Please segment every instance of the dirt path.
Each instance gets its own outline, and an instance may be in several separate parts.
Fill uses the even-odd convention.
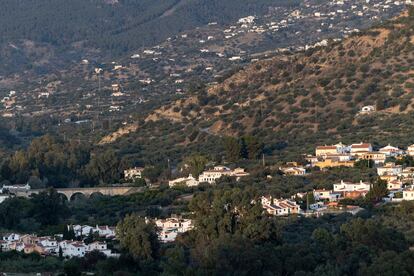
[[[164,12],[160,17],[161,18],[169,16],[173,14],[176,10],[178,8],[192,1],[190,0],[181,0],[176,3],[178,4],[176,4],[169,9]]]

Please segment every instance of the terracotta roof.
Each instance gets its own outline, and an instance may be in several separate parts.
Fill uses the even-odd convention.
[[[347,191],[344,193],[366,193],[370,191],[367,190],[356,190],[352,191]]]
[[[355,148],[366,148],[371,147],[371,144],[367,143],[363,143],[361,144],[352,144],[352,146],[350,147]]]
[[[216,170],[213,169],[204,171],[206,173],[220,173],[231,172],[230,170],[226,170],[220,169],[222,170]]]
[[[78,242],[72,242],[71,245],[75,247],[80,247],[78,248],[82,247],[85,247],[86,245],[82,243]]]
[[[327,149],[325,150],[332,149],[336,150],[338,148],[335,146],[317,146],[316,149],[318,150],[322,150]]]
[[[99,244],[104,245],[107,243],[99,241],[95,241],[95,242],[90,243],[93,244]]]
[[[290,206],[282,202],[278,204],[280,205],[278,206],[285,208],[289,208]]]
[[[282,209],[278,206],[274,205],[264,205],[263,207],[267,209],[271,209],[275,210],[278,209]]]

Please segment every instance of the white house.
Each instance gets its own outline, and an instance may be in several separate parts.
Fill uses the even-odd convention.
[[[338,147],[334,146],[336,145],[331,145],[329,146],[325,145],[323,146],[317,146],[315,150],[315,155],[318,156],[322,156],[335,154],[339,154]]]
[[[232,176],[237,178],[238,179],[245,176],[249,175],[245,170],[241,168],[237,168],[233,170],[227,167],[223,166],[215,166],[212,170],[208,170],[203,172],[199,177],[199,182],[201,183],[206,182],[210,184],[214,184],[216,180],[224,176]]]
[[[112,227],[107,225],[103,226],[96,225],[96,226],[93,230],[94,233],[99,233],[97,234],[101,237],[110,238],[114,238],[116,234],[116,227]]]
[[[377,168],[377,173],[379,176],[383,176],[387,175],[396,176],[400,175],[402,172],[402,166],[400,165],[395,165],[395,163],[391,162],[387,163],[384,166],[380,167]]]
[[[341,142],[338,143],[334,145],[331,145],[317,146],[315,150],[315,155],[318,156],[325,156],[329,155],[329,156],[333,155],[344,156],[350,156],[346,153],[349,153],[350,149],[350,147],[346,145]],[[347,161],[349,160],[345,160],[343,161]]]
[[[0,240],[0,247],[2,252],[9,251],[10,249],[10,243],[12,243],[4,240]]]
[[[403,191],[403,200],[414,200],[414,190],[413,188],[409,188]]]
[[[391,180],[393,181],[388,181],[387,186],[388,190],[393,190],[393,191],[402,189],[403,185],[403,182],[399,180]]]
[[[176,241],[175,240],[178,235],[178,233],[177,229],[164,229],[160,231],[158,236],[159,236],[160,241],[164,243]]]
[[[402,178],[406,178],[404,179],[410,178],[414,178],[414,167],[407,167],[403,169],[401,173]]]
[[[248,17],[240,18],[238,21],[238,23],[243,24],[252,24],[254,22],[255,18],[255,16],[246,16]]]
[[[4,193],[6,191],[11,192],[9,193],[22,192],[29,191],[31,188],[29,184],[22,185],[20,184],[13,184],[11,185],[3,185],[2,190],[1,188],[1,193]]]
[[[193,229],[192,219],[172,218],[168,218],[166,219],[156,219],[155,222],[156,226],[158,227],[160,231],[158,235],[161,242],[169,242],[174,241],[178,234],[180,233],[184,233],[192,229]]]
[[[294,167],[284,167],[278,168],[286,175],[291,175],[302,176],[306,174],[306,169],[300,166],[296,166]]]
[[[72,225],[74,226],[67,225],[69,231],[71,227],[72,227],[75,233],[75,236],[78,237],[82,236],[85,237],[89,236],[91,234],[96,233],[101,237],[110,238],[114,238],[115,236],[115,227],[112,227],[107,225],[101,226],[97,225],[94,227],[87,225]]]
[[[21,252],[24,251],[25,247],[25,244],[22,242],[17,241],[9,243],[9,247],[12,251],[13,250]]]
[[[58,252],[58,243],[56,239],[49,237],[39,237],[37,241],[37,244],[41,246],[45,252],[49,253],[50,254],[57,254]]]
[[[309,209],[312,210],[317,211],[321,211],[328,208],[326,206],[323,202],[315,202],[317,203],[309,204]]]
[[[407,154],[410,156],[414,156],[414,144],[409,146],[408,146],[407,150]]]
[[[131,168],[124,170],[124,178],[129,180],[133,180],[138,178],[142,178],[142,173],[144,170],[144,168],[140,167],[133,167],[135,168]]]
[[[58,245],[58,243],[56,239],[49,237],[39,237],[37,242],[43,246],[46,247],[57,247]]]
[[[394,147],[389,144],[388,145],[384,147],[379,149],[380,154],[381,153],[384,153],[387,157],[394,156],[394,157],[402,154],[403,152],[402,150],[396,147]]]
[[[94,232],[94,228],[92,226],[84,225],[72,225],[74,226],[68,225],[67,227],[69,231],[72,227],[76,237],[85,237],[89,236],[89,234]]]
[[[3,236],[3,240],[9,242],[19,241],[21,237],[21,235],[16,233],[10,233],[8,234],[7,234]]]
[[[180,233],[186,232],[192,229],[193,228],[191,219],[173,218],[168,218],[166,219],[158,219],[154,222],[157,226],[157,227],[165,229],[166,228],[177,228]]]
[[[346,145],[341,142],[338,143],[333,146],[336,146],[339,153],[341,154],[345,154],[350,152],[351,147]]]
[[[376,110],[374,106],[370,105],[366,106],[363,106],[360,111],[359,114],[368,114],[374,112],[376,111],[374,110]]]
[[[344,182],[342,179],[341,182],[333,185],[334,187],[333,191],[338,193],[349,192],[358,191],[356,192],[365,191],[369,191],[371,187],[372,186],[368,183],[362,182],[362,180],[358,183]]]
[[[98,251],[102,253],[108,257],[119,257],[119,254],[117,254],[113,253],[110,249],[107,248],[107,244],[106,242],[96,241],[92,243],[87,245],[87,252]]]
[[[351,155],[348,153],[343,153],[345,154],[340,154],[330,155],[328,156],[329,158],[338,160],[340,162],[347,162],[352,160],[353,159]]]
[[[321,189],[315,189],[317,190],[313,190],[313,194],[316,201],[323,200],[327,200],[331,202],[333,202],[338,201],[341,197],[341,193],[336,192],[336,193],[331,190]]]
[[[373,150],[372,145],[370,143],[366,143],[360,142],[362,143],[352,144],[350,150],[351,154],[355,154],[367,152],[372,152]]]
[[[316,201],[317,199],[317,201],[322,200],[329,199],[330,197],[331,192],[330,190],[320,189],[315,189],[317,190],[313,190],[313,195]]]
[[[7,199],[11,197],[10,195],[6,194],[0,194],[0,204],[6,200]]]
[[[103,242],[98,241],[94,242],[88,245],[87,248],[88,251],[94,251],[94,250],[98,251],[102,251],[107,250],[107,244],[104,242]]]
[[[284,216],[292,214],[298,214],[300,211],[299,204],[298,206],[296,202],[286,199],[275,199],[270,196],[262,196],[260,200],[263,207],[266,211],[268,213],[272,215],[279,216]]]
[[[75,241],[63,241],[59,243],[59,246],[62,250],[62,256],[65,257],[84,257],[87,251],[87,247],[83,242]]]
[[[169,186],[172,187],[177,185],[182,184],[189,187],[196,186],[198,186],[199,182],[199,181],[190,174],[188,177],[183,177],[173,180],[169,181]]]

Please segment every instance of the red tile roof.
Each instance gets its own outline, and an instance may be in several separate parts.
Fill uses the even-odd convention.
[[[371,147],[371,144],[367,143],[363,143],[361,144],[352,144],[352,148],[367,148]]]
[[[325,150],[332,149],[336,150],[338,148],[335,146],[317,146],[316,149],[318,150],[320,150],[327,149]]]

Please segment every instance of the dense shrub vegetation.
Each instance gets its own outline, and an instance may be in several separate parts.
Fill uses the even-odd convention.
[[[187,1],[183,4],[178,0],[150,0],[132,1],[128,0],[112,1],[97,0],[87,1],[66,1],[60,0],[56,1],[48,0],[19,2],[19,1],[5,0],[2,4],[2,8],[0,12],[0,43],[21,39],[29,39],[39,42],[43,42],[61,46],[79,41],[86,41],[88,45],[109,51],[113,54],[136,49],[145,45],[153,44],[183,30],[216,21],[223,23],[228,23],[240,17],[248,15],[254,11],[258,13],[265,12],[269,5],[282,6],[294,6],[300,2],[280,0],[275,2],[269,0],[257,2],[252,0],[244,1],[244,5],[239,5],[239,1],[229,1],[205,0]]]

